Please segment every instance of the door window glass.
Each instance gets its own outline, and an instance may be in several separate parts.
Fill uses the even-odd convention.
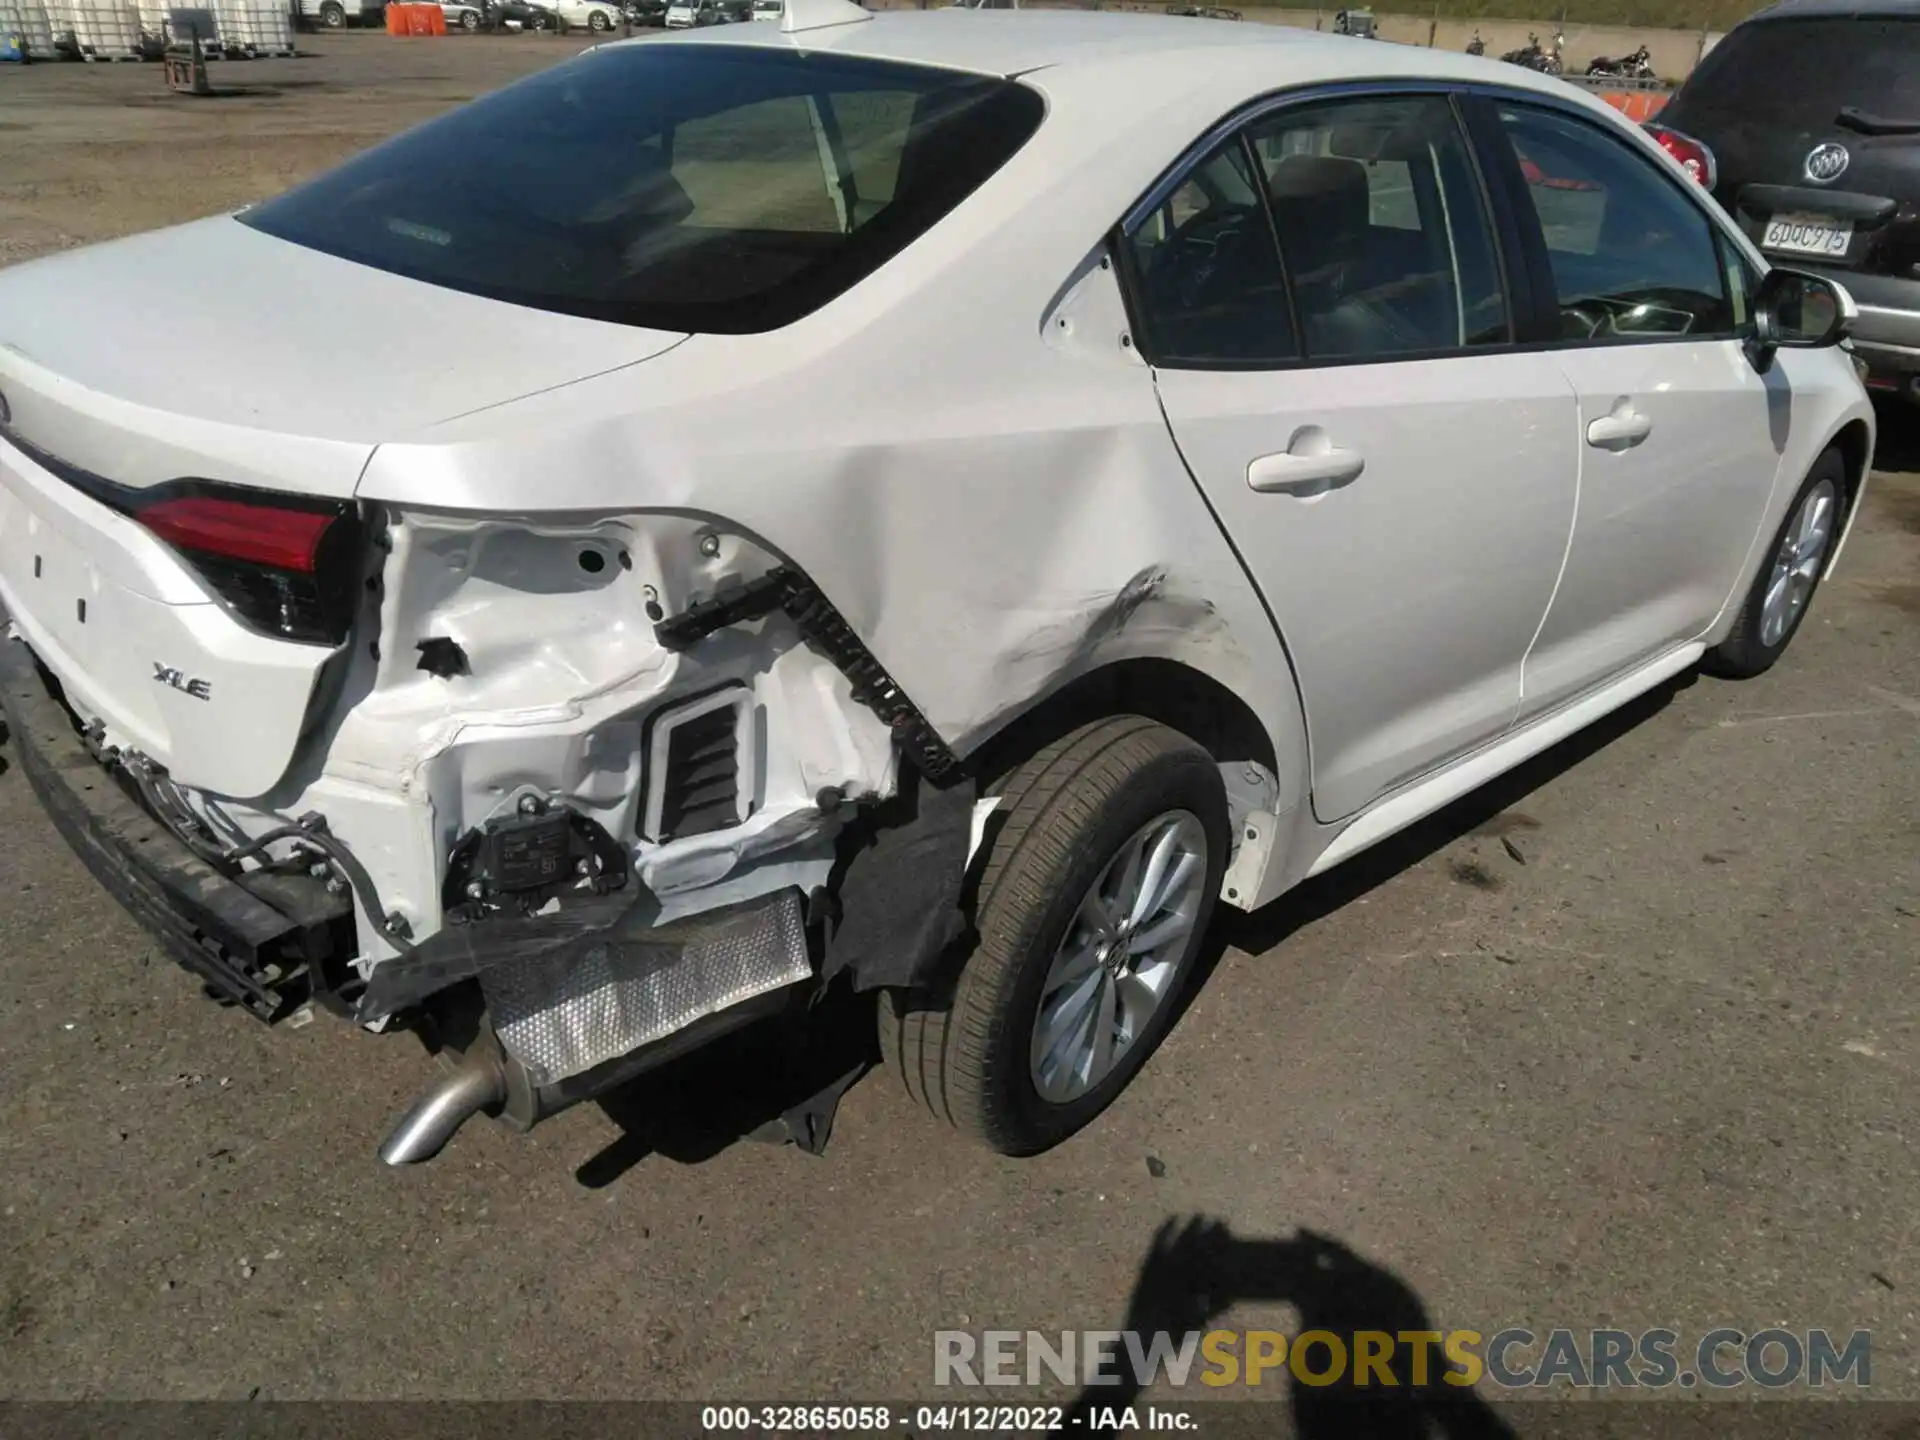
[[[1290,109],[1256,123],[1249,132],[1266,183],[1309,359],[1382,357],[1504,343],[1510,336],[1501,271],[1478,178],[1451,105],[1443,96],[1422,96],[1352,101]]]
[[[1555,286],[1561,337],[1570,340],[1638,340],[1730,335],[1737,329],[1721,253],[1707,215],[1654,162],[1588,123],[1551,111],[1502,106],[1499,115],[1517,154],[1547,248]]]
[[[1156,361],[1167,364],[1240,364],[1289,361],[1299,355],[1290,320],[1284,277],[1259,182],[1250,170],[1242,140],[1234,137],[1193,169],[1186,178],[1129,236],[1134,270]]]

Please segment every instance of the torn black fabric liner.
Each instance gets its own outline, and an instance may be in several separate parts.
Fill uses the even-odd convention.
[[[882,807],[878,823],[856,839],[851,835],[837,876],[837,912],[827,925],[823,974],[827,979],[845,969],[857,989],[921,986],[933,978],[941,957],[967,934],[969,923],[962,906],[977,782],[971,777],[938,789],[914,769],[903,772],[903,793]]]

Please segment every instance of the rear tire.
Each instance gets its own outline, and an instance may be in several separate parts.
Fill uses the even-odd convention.
[[[588,27],[591,31],[598,33],[604,33],[612,30],[612,23],[604,12],[594,11],[589,14]]]
[[[481,27],[481,17],[477,11],[468,10],[461,13],[460,23],[461,27],[470,33],[477,33]]]
[[[884,992],[878,1005],[883,1059],[913,1099],[973,1140],[1006,1155],[1027,1155],[1050,1148],[1086,1126],[1119,1095],[1165,1036],[1205,936],[1230,848],[1227,805],[1217,766],[1208,752],[1177,732],[1143,717],[1123,716],[1090,724],[1043,749],[1008,778],[998,812],[1004,821],[985,858],[978,891],[975,948],[961,970],[950,1009],[930,1009],[903,992]],[[1153,856],[1164,847],[1157,886]],[[1111,927],[1089,921],[1104,914]]]
[[[1789,506],[1781,526],[1771,540],[1731,632],[1702,661],[1703,670],[1727,678],[1749,678],[1765,672],[1779,659],[1804,619],[1841,531],[1847,511],[1847,476],[1844,458],[1837,448],[1822,452]]]
[[[340,30],[346,27],[346,16],[343,6],[333,0],[328,0],[320,6],[319,16],[322,26],[331,30]]]

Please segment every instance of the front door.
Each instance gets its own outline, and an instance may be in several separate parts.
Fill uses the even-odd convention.
[[[1550,601],[1574,520],[1576,459],[1576,398],[1552,356],[1514,350],[1510,309],[1486,206],[1452,102],[1442,94],[1303,103],[1256,120],[1209,157],[1129,232],[1129,267],[1164,409],[1181,452],[1263,594],[1288,646],[1308,721],[1315,815],[1331,822],[1508,728],[1518,709],[1523,658]]]
[[[1597,125],[1557,109],[1502,102],[1496,108],[1500,132],[1513,149],[1538,225],[1529,232],[1543,242],[1561,334],[1553,354],[1580,398],[1580,494],[1574,540],[1556,596],[1526,665],[1522,716],[1535,714],[1704,633],[1735,587],[1772,492],[1791,416],[1791,395],[1782,371],[1763,379],[1746,358],[1739,335],[1747,320],[1745,266],[1684,182]]]

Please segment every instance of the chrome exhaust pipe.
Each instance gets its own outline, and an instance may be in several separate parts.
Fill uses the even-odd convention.
[[[397,1166],[422,1162],[438,1154],[466,1120],[478,1112],[503,1105],[507,1098],[507,1081],[499,1057],[488,1047],[476,1045],[459,1065],[428,1090],[412,1106],[380,1147],[379,1156],[386,1165]]]

